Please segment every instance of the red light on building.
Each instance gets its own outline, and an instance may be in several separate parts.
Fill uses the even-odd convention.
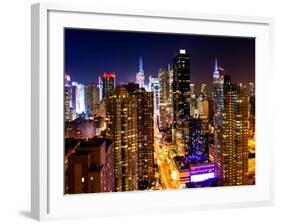
[[[105,73],[103,74],[103,78],[115,78],[115,72],[111,72],[113,73]]]

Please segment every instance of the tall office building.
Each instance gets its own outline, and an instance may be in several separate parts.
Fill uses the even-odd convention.
[[[154,111],[153,104],[153,92],[148,92],[143,88],[139,88],[131,83],[126,87],[130,95],[135,95],[137,102],[137,133],[138,139],[137,143],[138,147],[138,175],[139,189],[149,189],[154,179],[154,171],[153,167],[154,163],[154,124],[153,109]]]
[[[106,107],[107,135],[112,138],[114,142],[115,180],[115,191],[132,191],[138,189],[138,149],[137,142],[138,138],[137,127],[137,99],[134,94],[130,95],[125,86],[118,86],[113,92],[107,99]]]
[[[72,104],[75,109],[76,114],[81,114],[86,112],[85,103],[85,85],[77,82],[72,82]]]
[[[222,163],[220,169],[222,170],[223,176],[222,180],[224,185],[229,186],[236,185],[236,151],[237,149],[235,136],[236,134],[235,126],[236,120],[235,113],[237,102],[237,86],[231,83],[230,76],[224,76],[224,108],[223,131],[223,135],[221,140],[220,138],[220,144],[222,151],[221,150],[222,155],[220,155],[222,159]]]
[[[250,106],[249,113],[249,137],[251,138],[255,138],[255,90],[254,83],[251,83],[250,81],[248,88],[249,102]]]
[[[181,132],[184,130],[188,129],[188,127],[182,126],[188,124],[188,120],[190,116],[190,61],[189,54],[184,50],[180,50],[173,60],[173,106],[173,135],[172,133],[174,143],[178,146],[180,145],[177,142],[176,135],[177,137],[177,132]],[[179,141],[183,148],[182,149],[187,155],[189,148],[189,135],[185,133],[182,137],[178,138]]]
[[[115,82],[116,77],[114,72],[110,73],[104,73],[103,76],[103,83],[102,81],[103,89],[102,87],[103,94],[103,99],[105,99],[110,96],[115,88],[115,84],[116,80]]]
[[[144,84],[145,78],[143,66],[143,61],[142,57],[139,57],[139,70],[136,75],[136,83],[140,85],[139,86],[140,88],[144,88],[145,87]]]
[[[190,116],[193,117],[197,117],[198,115],[198,109],[197,100],[197,96],[195,92],[195,85],[192,83],[190,83]]]
[[[180,51],[173,60],[173,92],[174,120],[175,122],[178,118],[189,117],[190,115],[190,63],[189,54],[187,54],[185,50],[180,50]]]
[[[166,129],[171,127],[172,111],[172,94],[171,90],[172,88],[170,80],[170,75],[168,71],[162,68],[158,70],[160,71],[159,72],[158,75],[160,87],[160,120],[159,118],[160,124],[160,129]]]
[[[248,149],[247,145],[248,131],[248,94],[246,88],[242,86],[238,86],[232,83],[230,77],[222,74],[223,70],[218,68],[217,63],[216,63],[213,75],[214,91],[214,152],[216,178],[218,178],[218,184],[226,186],[247,184],[248,166]]]
[[[93,116],[97,113],[98,107],[100,100],[100,94],[98,86],[96,83],[90,83],[85,86],[85,100],[86,112],[88,116]]]
[[[215,60],[215,68],[213,74],[213,80],[214,92],[213,90],[214,96],[213,94],[214,101],[213,99],[214,115],[213,119],[214,125],[214,153],[215,171],[216,178],[222,182],[224,174],[223,171],[223,162],[224,144],[223,140],[224,118],[224,77],[223,70],[219,69],[217,65],[217,60]]]
[[[240,83],[238,86],[237,91],[237,109],[235,115],[236,113],[236,125],[235,123],[236,131],[236,185],[243,185],[248,184],[248,139],[249,133],[248,133],[249,111],[249,104],[248,91],[247,87]]]
[[[168,68],[169,84],[169,98],[171,102],[171,106],[173,103],[173,65],[171,62],[169,65],[168,63]]]
[[[99,90],[99,98],[100,96],[99,100],[100,102],[103,98],[103,81],[100,75],[98,78],[98,85],[97,86]]]
[[[70,121],[72,120],[71,105],[71,89],[70,76],[66,74],[65,73],[64,86],[64,116],[64,120],[66,121]]]
[[[160,85],[158,76],[149,76],[149,92],[150,90],[153,94],[153,98],[154,112],[154,123],[155,127],[159,128],[159,124],[160,106]]]

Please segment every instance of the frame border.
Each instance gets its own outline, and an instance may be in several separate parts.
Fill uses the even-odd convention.
[[[49,211],[49,177],[48,168],[49,164],[48,143],[49,138],[48,135],[48,111],[49,107],[48,98],[48,87],[49,89],[48,75],[48,11],[72,12],[83,13],[94,13],[108,15],[152,17],[175,19],[183,19],[207,21],[215,21],[237,23],[260,24],[267,25],[269,29],[270,46],[269,53],[272,60],[269,73],[273,74],[273,67],[274,59],[273,55],[274,39],[274,19],[267,17],[260,17],[199,13],[179,11],[126,9],[115,8],[113,9],[90,6],[85,6],[69,4],[47,3],[36,3],[31,6],[31,217],[37,220],[48,220],[52,216]],[[274,181],[274,166],[273,161],[270,168],[270,185],[269,200],[265,201],[243,203],[239,204],[235,203],[227,203],[223,205],[216,205],[216,208],[231,208],[257,206],[272,205],[274,201],[274,191],[273,187]],[[186,208],[186,210],[194,209],[195,210],[211,208],[211,205],[203,205],[199,208]],[[273,148],[270,152],[271,162],[273,159]]]

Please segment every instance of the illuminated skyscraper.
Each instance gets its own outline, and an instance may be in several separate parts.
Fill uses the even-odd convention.
[[[249,111],[249,103],[248,92],[247,87],[242,84],[239,84],[238,87],[237,92],[237,96],[238,100],[237,100],[236,121],[236,151],[237,149],[236,156],[236,184],[239,185],[243,185],[248,184],[248,138],[249,134],[248,133]]]
[[[223,149],[219,152],[223,154],[219,155],[222,159],[222,163],[220,167],[223,174],[223,178],[219,180],[222,181],[223,185],[228,186],[236,185],[236,151],[237,149],[235,135],[236,137],[236,132],[235,128],[236,120],[235,113],[237,102],[237,86],[231,83],[230,76],[224,76],[224,90],[223,88],[224,94],[224,113],[223,126],[222,133],[223,131],[222,139],[220,139],[220,149]]]
[[[237,87],[237,85],[231,83],[230,76],[223,75],[223,69],[219,69],[216,62],[214,74],[213,75],[214,91],[214,153],[216,178],[218,178],[218,184],[226,186],[247,184],[248,168],[248,146],[247,148],[248,140],[248,94],[246,88],[242,86]]]
[[[100,101],[99,89],[97,84],[95,83],[90,83],[85,86],[85,100],[86,112],[88,116],[93,116],[97,113],[98,107],[98,105]]]
[[[214,112],[213,122],[214,122],[214,150],[215,172],[216,176],[222,183],[223,175],[223,158],[224,144],[223,139],[224,117],[224,77],[223,70],[219,70],[218,66],[217,65],[217,60],[215,60],[215,68],[213,74],[214,98],[213,102]]]
[[[137,144],[138,140],[137,125],[137,99],[134,94],[130,95],[125,86],[118,86],[113,92],[107,99],[106,105],[107,125],[107,135],[112,138],[114,142],[115,180],[115,191],[132,191],[138,189],[138,148]]]
[[[173,135],[172,133],[174,143],[179,147],[181,144],[181,149],[188,155],[189,145],[189,134],[184,130],[188,130],[188,126],[186,127],[188,124],[188,120],[190,116],[190,61],[189,54],[186,53],[186,50],[180,50],[173,60],[173,119]],[[177,134],[182,132],[181,137],[176,139]],[[177,144],[177,139],[179,140]]]
[[[154,124],[153,109],[154,111],[153,104],[153,93],[145,91],[144,88],[139,88],[135,85],[133,83],[129,83],[127,89],[131,95],[135,95],[137,102],[137,133],[138,139],[137,143],[138,147],[138,173],[139,189],[149,189],[154,179],[154,171],[153,167],[154,163]]]
[[[140,88],[144,88],[144,82],[145,78],[143,66],[143,61],[142,57],[139,57],[139,70],[137,74],[136,75],[136,83],[140,85],[139,86]]]
[[[97,86],[99,90],[99,98],[100,96],[99,100],[100,102],[103,98],[103,82],[101,77],[99,75],[98,80],[98,86]]]
[[[64,102],[65,100],[64,107],[64,117],[65,121],[70,121],[72,120],[71,107],[71,89],[70,76],[66,74],[65,73],[65,78],[64,82],[65,80],[64,87]]]
[[[173,102],[174,110],[173,108],[174,116],[174,124],[178,118],[189,117],[190,115],[190,61],[189,54],[186,53],[186,50],[180,50],[180,51],[173,60]]]
[[[160,85],[158,76],[149,76],[149,92],[150,90],[153,94],[153,98],[154,112],[154,125],[158,127],[159,123],[160,107]]]
[[[103,97],[104,99],[111,95],[113,91],[115,88],[115,81],[116,83],[115,79],[116,77],[114,72],[112,73],[104,73],[103,76],[103,83],[102,81],[103,87],[102,89],[103,93]]]
[[[75,107],[75,111],[77,114],[81,114],[86,112],[85,105],[85,85],[77,82],[72,82],[72,104],[74,109]]]
[[[249,137],[251,138],[255,138],[255,90],[254,83],[252,83],[250,82],[248,87],[249,97],[250,110],[249,111]]]
[[[168,71],[162,68],[161,70],[160,68],[158,75],[160,87],[160,129],[164,129],[169,128],[171,127],[172,115],[172,94],[171,90],[172,88],[170,79],[170,75]]]
[[[197,96],[195,92],[195,86],[192,82],[190,85],[190,116],[192,117],[196,117],[198,114]]]

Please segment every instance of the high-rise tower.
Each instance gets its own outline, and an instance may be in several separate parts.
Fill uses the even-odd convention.
[[[100,101],[100,95],[99,89],[97,83],[90,83],[85,86],[85,100],[86,114],[89,116],[93,116],[97,113],[98,107],[98,105]]]
[[[145,78],[143,66],[143,61],[142,57],[139,57],[139,70],[137,74],[136,75],[136,83],[140,85],[139,86],[140,88],[144,88],[144,82]]]
[[[179,148],[186,154],[188,154],[189,148],[188,120],[190,116],[190,61],[189,54],[184,50],[182,48],[173,60],[173,81],[172,85],[173,89],[173,127],[172,131],[173,141],[176,145],[178,149]]]
[[[137,143],[138,153],[138,175],[139,189],[149,189],[151,186],[154,179],[154,171],[153,167],[154,163],[154,118],[153,116],[154,112],[153,101],[154,103],[153,96],[153,92],[149,92],[144,90],[144,88],[140,88],[136,87],[133,83],[129,83],[127,87],[128,92],[131,96],[135,96],[137,100],[137,135],[138,139]]]
[[[168,70],[161,68],[160,67],[158,74],[159,81],[160,87],[160,120],[159,118],[160,124],[159,122],[160,129],[164,129],[171,128],[172,108],[172,100],[171,87],[170,76]]]
[[[223,171],[223,158],[224,144],[223,140],[224,132],[223,134],[224,124],[224,76],[222,72],[218,68],[217,63],[217,59],[215,59],[215,65],[213,74],[214,98],[213,103],[214,111],[214,115],[213,119],[214,123],[214,145],[215,151],[214,155],[215,169],[215,174],[218,179],[222,182],[224,174]]]
[[[154,123],[155,127],[159,128],[159,124],[160,106],[160,85],[158,76],[149,76],[149,91],[153,93],[153,98],[154,112]]]
[[[104,73],[103,76],[103,87],[102,89],[103,93],[103,97],[104,99],[111,95],[115,87],[115,77],[116,77],[114,72],[110,73]]]
[[[248,160],[248,114],[248,93],[246,88],[242,85],[238,86],[232,83],[230,77],[223,74],[224,70],[218,67],[216,61],[213,75],[214,93],[214,147],[215,171],[219,186],[220,185],[229,186],[247,184],[248,168],[247,164]]]
[[[137,144],[138,140],[137,129],[137,98],[133,95],[129,94],[126,87],[122,86],[118,86],[113,92],[107,99],[106,107],[107,125],[107,135],[114,140],[114,162],[115,170],[114,168],[115,178],[115,191],[130,191],[138,189],[138,150]]]

